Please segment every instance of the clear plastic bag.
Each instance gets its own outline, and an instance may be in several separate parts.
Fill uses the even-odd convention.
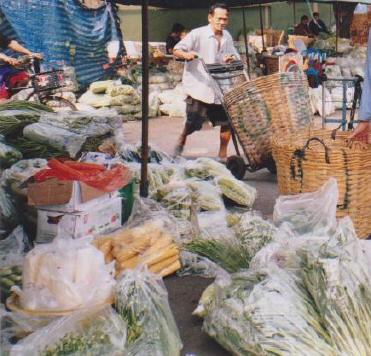
[[[127,323],[128,328],[127,351],[127,356],[175,356],[179,355],[182,348],[182,344],[176,324],[169,305],[167,292],[165,286],[160,278],[144,269],[136,269],[138,270],[128,271],[122,275],[116,286],[116,307],[119,314]]]
[[[193,161],[187,161],[184,166],[186,175],[190,177],[194,177],[199,178],[204,180],[217,177],[224,176],[231,176],[230,171],[222,164],[210,158],[206,158],[202,157],[197,159]]]
[[[147,266],[149,270],[163,277],[174,273],[181,267],[179,253],[179,249],[175,242],[179,240],[178,234],[177,225],[165,210],[161,209],[152,209],[153,205],[149,206],[145,201],[139,201],[134,208],[133,214],[125,227],[109,235],[100,237],[93,242],[104,254],[106,262],[114,261],[117,275],[126,270],[134,269],[138,266],[143,265]]]
[[[318,235],[329,234],[335,231],[337,223],[336,218],[336,212],[339,195],[337,183],[336,179],[330,178],[318,191],[311,193],[305,193],[292,196],[282,196],[277,199],[273,215],[273,220],[276,225],[280,226],[284,223],[290,224],[292,231],[298,235],[309,234],[314,233]]]
[[[23,267],[23,288],[12,287],[12,290],[19,295],[20,304],[24,309],[49,311],[58,310],[70,310],[98,305],[107,302],[112,296],[114,284],[114,264],[105,264],[104,255],[91,244],[91,239],[87,238],[76,240],[58,237],[51,244],[38,245],[26,255]]]
[[[12,356],[57,355],[90,355],[94,356],[126,354],[125,344],[127,336],[127,331],[126,324],[110,306],[88,309],[77,312],[71,314],[54,321],[45,327],[28,336],[12,347],[10,354]]]

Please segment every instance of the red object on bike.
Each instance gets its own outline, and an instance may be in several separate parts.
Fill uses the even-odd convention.
[[[128,184],[131,178],[128,168],[122,165],[118,165],[111,169],[107,169],[103,166],[98,164],[69,161],[61,162],[55,159],[51,159],[48,163],[49,169],[44,169],[38,172],[34,175],[35,181],[42,182],[48,179],[55,178],[62,180],[67,180],[80,181],[99,190],[106,192],[112,192],[117,190]]]
[[[10,97],[9,92],[5,84],[0,87],[0,99],[8,99]]]
[[[20,86],[26,86],[29,80],[29,76],[27,72],[23,71],[21,72],[20,72],[11,76],[9,80],[9,84],[11,88],[16,88]]]

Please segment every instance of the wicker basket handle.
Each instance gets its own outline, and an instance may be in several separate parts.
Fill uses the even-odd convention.
[[[306,151],[310,146],[311,143],[316,141],[320,143],[324,148],[325,152],[325,160],[327,164],[330,164],[329,149],[323,140],[317,137],[313,137],[309,139],[308,139],[305,145],[300,149],[295,150],[291,158],[290,167],[291,175],[292,179],[296,179],[298,175],[301,181],[301,185],[303,185],[303,177],[304,173],[302,167],[302,161],[306,159],[305,158]],[[298,163],[298,172],[297,174],[295,164],[296,160]]]

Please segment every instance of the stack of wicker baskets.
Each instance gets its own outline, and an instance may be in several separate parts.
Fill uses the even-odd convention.
[[[309,102],[308,85],[306,77],[301,71],[296,73],[278,73],[240,84],[227,93],[224,97],[224,104],[232,122],[232,125],[237,135],[252,168],[257,169],[264,167],[271,161],[271,140],[273,136],[285,137],[292,132],[308,126],[312,119],[311,110],[309,106]]]
[[[318,130],[312,131],[307,129],[291,135],[279,135],[274,137],[272,144],[273,155],[277,168],[279,188],[281,194],[292,194],[315,191],[331,177],[337,178],[339,190],[338,217],[349,215],[352,219],[359,237],[366,238],[371,234],[371,146],[356,142],[349,146],[347,139],[349,133],[337,132],[335,140],[331,137],[333,132],[329,130]]]

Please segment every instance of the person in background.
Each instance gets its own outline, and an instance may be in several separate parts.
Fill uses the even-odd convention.
[[[295,25],[294,34],[294,35],[303,36],[308,36],[308,37],[312,35],[310,31],[308,23],[309,23],[309,19],[308,16],[304,15],[303,15],[300,22],[296,27]]]
[[[225,161],[227,157],[227,149],[231,136],[231,132],[228,118],[215,91],[212,80],[205,70],[201,61],[196,58],[200,57],[206,64],[223,63],[228,63],[240,58],[234,46],[232,36],[225,30],[229,21],[229,9],[224,3],[216,3],[210,7],[208,17],[209,25],[192,30],[186,37],[175,46],[174,51],[174,56],[178,58],[186,61],[183,76],[183,89],[187,95],[186,102],[186,113],[187,117],[184,129],[178,141],[175,151],[176,156],[182,153],[188,135],[196,131],[201,130],[204,122],[208,120],[215,126],[221,126],[220,133],[220,144],[219,157],[221,161]]]
[[[5,54],[0,52],[0,73],[0,99],[8,99],[10,95],[9,89],[27,85],[29,78],[28,73],[24,71],[17,69],[16,66],[20,63],[16,58],[10,57]],[[2,50],[9,49],[22,54],[31,56],[35,58],[42,59],[43,57],[40,53],[33,53],[26,48],[21,45],[16,41],[8,38],[0,34],[0,47]]]
[[[371,30],[369,34],[367,55],[366,68],[363,86],[362,93],[361,102],[358,117],[359,123],[354,131],[350,136],[350,140],[359,140],[371,144],[371,81]]]
[[[320,33],[324,33],[328,34],[330,33],[325,24],[320,18],[320,14],[318,12],[314,12],[313,15],[313,19],[310,21],[309,26],[310,33],[316,36],[320,35]]]
[[[168,36],[166,40],[166,53],[171,55],[175,46],[182,38],[182,36],[185,37],[185,27],[181,24],[177,23],[173,24],[173,25],[171,33]]]

